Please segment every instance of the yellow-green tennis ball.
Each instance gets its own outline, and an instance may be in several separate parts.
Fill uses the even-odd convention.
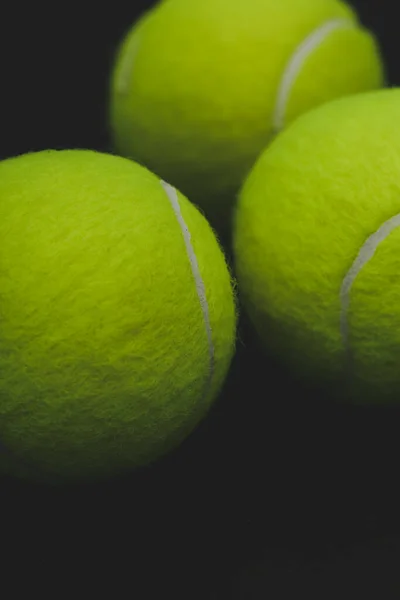
[[[238,279],[250,317],[267,347],[298,373],[328,384],[340,397],[359,402],[400,403],[400,90],[395,89],[358,95],[351,98],[336,100],[301,117],[276,139],[262,155],[245,183],[239,199],[235,221],[235,248]]]
[[[381,87],[384,79],[379,51],[374,37],[361,26],[353,9],[339,0],[167,0],[144,15],[125,38],[118,53],[112,79],[110,99],[111,127],[116,151],[137,160],[182,190],[192,201],[201,206],[213,223],[219,227],[228,221],[235,195],[256,159],[274,135],[301,113],[332,98]]]
[[[124,158],[88,151],[44,151],[0,162],[0,464],[9,473],[51,481],[74,481],[109,477],[149,463],[181,442],[205,415],[224,381],[234,349],[236,316],[230,276],[222,253],[208,222],[185,197],[145,169]]]

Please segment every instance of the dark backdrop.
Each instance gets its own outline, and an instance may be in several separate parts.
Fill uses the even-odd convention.
[[[116,598],[156,598],[161,594],[172,598],[249,599],[313,597],[324,598],[358,598],[368,593],[381,600],[400,597],[399,441],[400,411],[333,407],[322,395],[305,390],[259,352],[246,324],[242,321],[237,356],[223,396],[207,420],[178,451],[149,470],[113,484],[57,490],[1,479],[0,483],[1,531],[5,556],[0,569],[3,579],[12,562],[17,568],[14,584],[25,583],[33,594],[41,594],[48,585],[56,598],[68,588],[77,596],[106,594]],[[116,45],[131,22],[151,3],[143,0],[128,3],[116,0],[111,3],[46,3],[46,8],[9,5],[2,7],[0,126],[0,158],[46,148],[90,147],[101,150],[110,149],[106,121],[107,80]],[[390,85],[400,85],[398,6],[392,0],[360,0],[354,3],[366,24],[377,32],[388,67]]]

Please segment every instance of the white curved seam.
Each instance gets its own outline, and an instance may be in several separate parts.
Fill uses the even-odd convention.
[[[184,220],[181,210],[176,189],[162,180],[161,184],[165,191],[170,202],[175,215],[181,229],[189,261],[194,279],[197,294],[201,308],[205,327],[208,345],[209,364],[208,375],[205,387],[204,396],[208,394],[213,379],[215,367],[215,353],[209,309],[204,282],[201,275],[198,263],[191,240],[191,235],[187,225]]]
[[[385,241],[394,230],[400,226],[400,213],[387,221],[373,234],[366,240],[353,264],[344,279],[341,287],[340,296],[341,309],[340,328],[343,345],[348,355],[350,351],[349,342],[349,320],[350,296],[352,288],[356,279],[362,270],[373,257],[380,244]]]
[[[327,21],[316,29],[299,45],[290,59],[284,73],[279,87],[276,105],[273,117],[273,128],[275,132],[279,132],[284,126],[286,111],[290,96],[294,83],[298,77],[307,59],[327,38],[330,34],[339,29],[354,28],[358,27],[357,23],[347,18],[338,18]]]
[[[126,50],[124,58],[120,66],[120,70],[115,85],[117,94],[126,95],[129,91],[131,80],[131,76],[134,70],[134,66],[136,59],[139,47],[140,40],[140,36],[134,36],[128,43],[128,47]]]

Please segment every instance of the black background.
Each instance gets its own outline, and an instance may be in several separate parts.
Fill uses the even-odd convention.
[[[306,390],[260,353],[244,320],[241,324],[237,355],[223,395],[206,421],[178,451],[150,469],[122,481],[87,487],[55,489],[0,479],[1,537],[6,556],[0,565],[3,582],[11,562],[16,568],[13,585],[27,584],[32,594],[42,594],[49,586],[54,598],[69,590],[77,596],[106,594],[115,598],[158,598],[160,594],[173,598],[236,599],[324,598],[358,598],[366,594],[381,599],[400,597],[400,529],[399,506],[400,410],[335,407],[318,392]],[[143,0],[129,3],[115,0],[111,3],[50,3],[42,8],[34,2],[31,9],[18,4],[2,7],[0,125],[0,158],[40,149],[86,147],[110,151],[106,119],[108,78],[116,46],[131,23],[151,3]],[[390,86],[400,84],[398,4],[389,0],[360,0],[354,3],[365,23],[377,33],[386,61]]]

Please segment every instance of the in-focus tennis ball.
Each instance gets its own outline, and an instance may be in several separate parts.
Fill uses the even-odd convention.
[[[130,471],[134,467],[149,463],[179,443],[206,414],[227,373],[234,348],[235,330],[235,306],[228,269],[214,234],[203,216],[177,191],[140,166],[125,159],[91,151],[44,151],[0,162],[0,461],[3,469],[21,475],[55,482],[103,478]]]
[[[110,102],[111,126],[116,150],[121,154],[135,159],[175,185],[203,210],[217,227],[227,226],[235,195],[256,159],[275,134],[301,113],[330,99],[381,87],[384,79],[378,47],[372,35],[361,26],[353,9],[339,0],[167,0],[144,15],[125,38],[118,53],[112,80]]]
[[[250,317],[267,347],[298,373],[328,384],[341,397],[357,402],[400,403],[400,89],[368,93],[333,101],[302,116],[274,141],[257,162],[241,192],[235,220],[235,249],[238,280]]]

